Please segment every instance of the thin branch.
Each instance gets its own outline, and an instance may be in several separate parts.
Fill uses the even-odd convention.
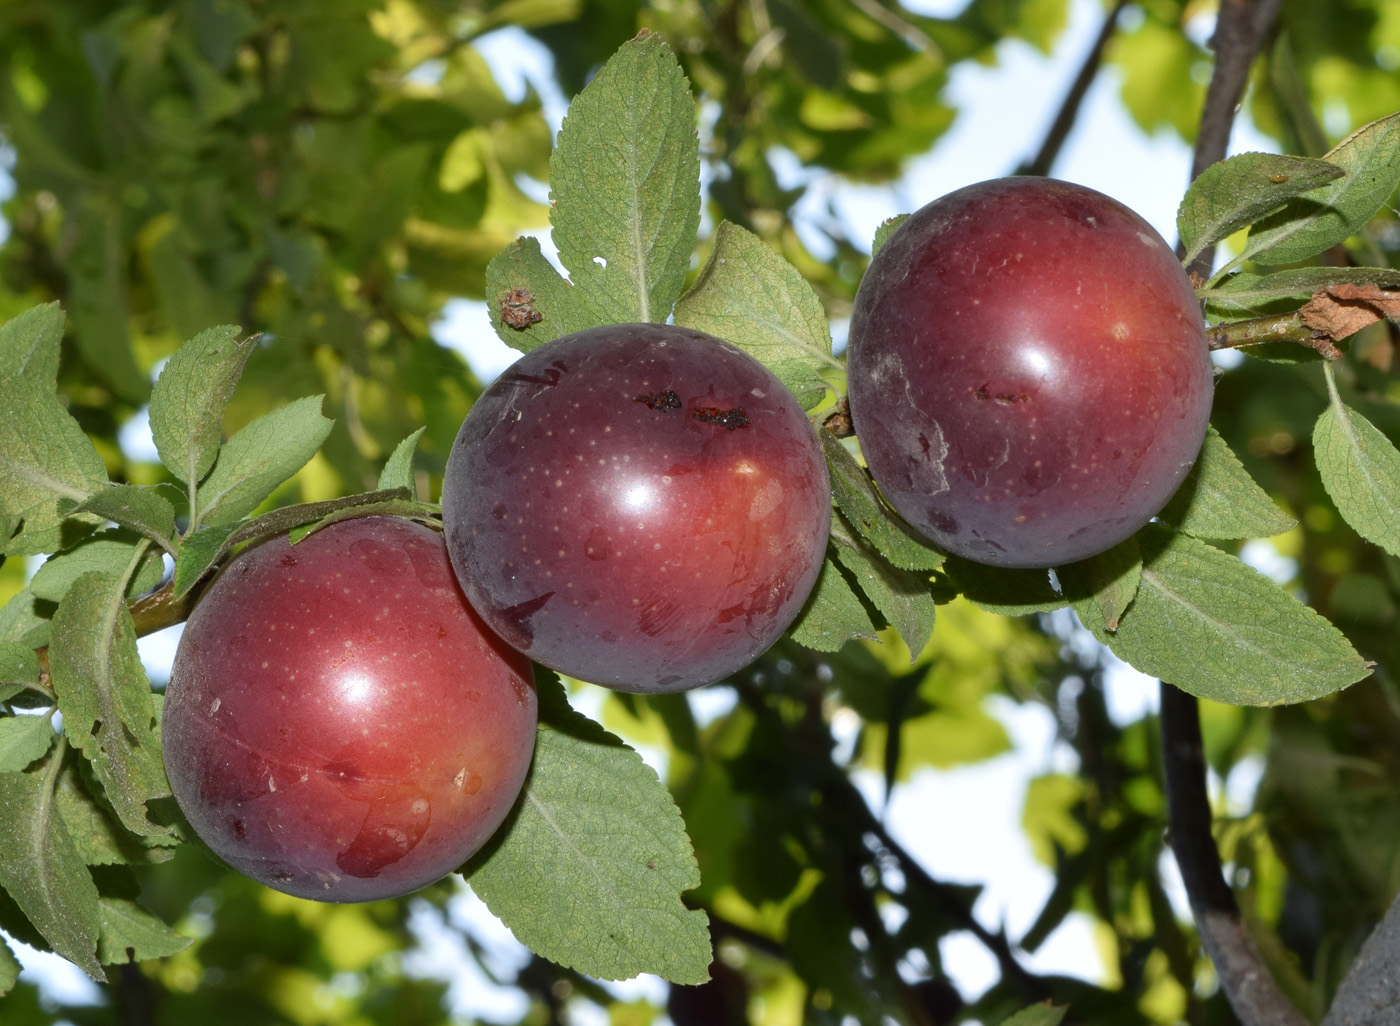
[[[1207,167],[1225,158],[1235,116],[1243,95],[1253,61],[1276,19],[1282,0],[1222,0],[1211,45],[1215,52],[1215,61],[1204,105],[1193,156],[1192,180]],[[1200,254],[1188,269],[1204,279],[1208,277],[1214,260],[1214,246]]]
[[[1084,60],[1036,156],[1017,170],[1017,174],[1036,176],[1048,175],[1073,127],[1088,91],[1100,69],[1107,46],[1115,31],[1122,11],[1128,6],[1129,0],[1117,0],[1114,7],[1106,17],[1097,38]]]
[[[1198,706],[1195,699],[1165,682],[1161,684],[1161,725],[1170,840],[1179,865],[1202,942],[1213,961],[1227,999],[1244,1026],[1307,1026],[1307,1021],[1280,991],[1247,931],[1224,875],[1212,834]],[[1233,124],[1252,65],[1276,19],[1282,0],[1222,0],[1212,41],[1215,62],[1204,105],[1193,159],[1192,178],[1225,157]],[[1213,246],[1201,253],[1187,270],[1203,280],[1209,276],[1214,260]]]
[[[1328,360],[1339,358],[1341,353],[1327,333],[1315,329],[1306,323],[1301,309],[1285,313],[1255,318],[1218,325],[1208,330],[1206,336],[1209,347],[1212,351],[1266,343],[1283,342],[1297,343],[1316,350]]]
[[[1206,772],[1196,699],[1164,681],[1160,686],[1161,722],[1170,843],[1175,854],[1202,942],[1213,962],[1229,1003],[1243,1026],[1309,1026],[1307,1021],[1278,988],[1243,922],[1233,894],[1225,879],[1212,833],[1212,820],[1206,788]]]

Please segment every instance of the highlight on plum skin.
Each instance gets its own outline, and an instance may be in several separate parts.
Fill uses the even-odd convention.
[[[1011,567],[1047,567],[1090,557],[1126,539],[1151,519],[1177,490],[1199,453],[1207,428],[1214,381],[1199,303],[1171,248],[1147,222],[1120,203],[1091,189],[1047,179],[1013,177],[960,188],[924,207],[899,226],[873,258],[853,305],[848,358],[852,420],[871,474],[895,509],[922,534],[947,551],[983,563]]]
[[[661,324],[624,324],[591,329],[551,341],[523,356],[476,400],[448,457],[442,496],[444,526],[451,558],[470,601],[504,639],[546,666],[587,681],[637,693],[679,691],[717,681],[751,663],[783,634],[801,611],[822,566],[830,523],[830,482],[814,429],[795,398],[765,366],[727,342],[699,332]]]
[[[439,532],[405,520],[370,516],[331,524],[293,545],[279,536],[239,555],[214,579],[185,626],[168,685],[163,718],[163,749],[172,790],[188,821],[205,844],[231,867],[269,886],[297,896],[335,902],[366,901],[408,894],[456,870],[494,834],[518,797],[531,761],[536,727],[536,696],[530,663],[489,631],[462,597]]]

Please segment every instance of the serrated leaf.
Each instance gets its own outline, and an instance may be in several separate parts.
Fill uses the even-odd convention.
[[[14,594],[0,610],[0,641],[20,644],[31,649],[48,644],[49,621],[35,609],[35,597],[27,587]]]
[[[859,596],[844,576],[840,567],[828,552],[811,596],[789,632],[794,641],[810,649],[827,652],[838,652],[847,642],[858,638],[870,640],[878,639],[877,629]]]
[[[22,967],[14,953],[4,938],[0,936],[0,997],[7,995],[14,986]]]
[[[11,641],[2,641],[0,645],[0,682],[28,686],[38,686],[40,681],[40,668],[37,656],[33,648],[22,643]]]
[[[20,772],[47,753],[52,746],[55,735],[50,717],[43,715],[0,716],[0,772]]]
[[[99,898],[100,908],[100,930],[97,952],[99,960],[104,964],[120,964],[170,956],[183,950],[192,943],[191,939],[173,930],[157,917],[132,900],[103,896]]]
[[[154,489],[126,484],[112,484],[98,490],[86,501],[74,509],[72,513],[90,513],[138,532],[154,540],[167,550],[174,548],[175,522],[175,510],[172,504]]]
[[[872,257],[883,247],[895,230],[909,218],[910,214],[900,214],[886,220],[877,226],[872,243]]]
[[[486,288],[493,327],[504,342],[518,351],[527,352],[554,338],[607,323],[607,319],[590,308],[582,292],[562,277],[542,254],[538,240],[531,237],[522,237],[509,244],[491,260],[486,269]]]
[[[1094,621],[1097,627],[1111,632],[1116,630],[1122,615],[1137,594],[1141,579],[1142,563],[1136,535],[1093,557],[1059,567],[1056,572],[1065,596],[1069,598],[1082,622]]]
[[[138,567],[131,577],[127,591],[128,598],[137,596],[157,586],[163,576],[163,564],[159,551],[151,548],[142,536],[124,529],[101,532],[48,559],[39,567],[30,583],[30,590],[39,599],[57,602],[64,597],[77,579],[87,572],[100,572],[115,575],[123,574],[137,553],[138,546],[146,546]]]
[[[231,527],[205,527],[186,535],[182,540],[175,563],[172,585],[172,598],[179,599],[188,593],[211,569],[228,548],[235,529]]]
[[[49,552],[59,548],[59,530],[63,517],[59,509],[60,499],[80,504],[108,480],[104,462],[80,427],[49,387],[24,377],[0,376],[0,501],[5,513],[24,519],[20,534],[9,542],[6,551],[11,555]]]
[[[917,535],[878,494],[868,473],[845,446],[830,431],[818,430],[830,474],[833,498],[841,514],[894,566],[913,571],[930,571],[940,568],[946,556]]]
[[[1332,182],[1346,174],[1345,170],[1329,162],[1300,157],[1253,152],[1237,155],[1209,166],[1191,184],[1177,211],[1177,227],[1182,244],[1186,250],[1182,265],[1190,265],[1197,255],[1240,229],[1277,210],[1293,197]]]
[[[61,755],[50,754],[45,764],[30,773],[0,773],[0,821],[6,825],[0,832],[0,883],[56,952],[78,965],[94,980],[105,980],[95,952],[100,928],[100,908],[96,887],[57,813],[53,793],[53,775]]]
[[[1055,1006],[1047,1003],[1030,1006],[1018,1012],[1002,1022],[999,1026],[1059,1026],[1068,1010],[1068,1006]]]
[[[469,879],[472,888],[523,944],[542,957],[595,977],[616,981],[649,972],[676,983],[692,984],[706,981],[712,956],[705,913],[686,909],[680,894],[700,884],[698,866],[681,817],[668,791],[640,756],[593,722],[568,710],[540,724],[532,767],[524,792],[497,845],[472,863]],[[542,712],[551,700],[541,687]]]
[[[1162,521],[1186,533],[1205,538],[1240,539],[1272,537],[1292,529],[1296,524],[1250,476],[1228,445],[1214,428],[1210,427],[1195,463],[1175,495],[1157,515]]]
[[[695,103],[678,61],[660,36],[645,30],[615,53],[568,108],[550,162],[552,236],[571,279],[608,323],[665,321],[683,287],[699,224],[699,166]]]
[[[65,322],[65,316],[57,301],[34,307],[12,318],[0,327],[0,368],[4,368],[4,373],[29,379],[51,392],[56,391],[61,343]]]
[[[1400,185],[1400,112],[1362,126],[1323,156],[1325,161],[1343,167],[1347,176],[1290,202],[1276,214],[1261,221],[1252,228],[1243,251],[1235,263],[1247,258],[1263,264],[1291,263],[1312,257],[1356,234],[1380,210]]]
[[[1331,694],[1367,676],[1372,670],[1334,626],[1306,605],[1234,557],[1186,535],[1150,525],[1138,535],[1144,562],[1139,592],[1112,635],[1085,623],[1119,657],[1144,673],[1161,678],[1196,696],[1235,705],[1272,705],[1305,701]]]
[[[79,761],[65,767],[59,779],[55,795],[56,807],[77,852],[85,864],[90,866],[123,864],[142,865],[167,861],[175,855],[171,846],[180,843],[178,837],[171,835],[140,837],[125,829],[103,805],[92,791],[100,786],[88,780],[89,773],[79,773],[87,765]]]
[[[818,297],[801,273],[752,232],[724,220],[716,231],[713,252],[693,285],[675,304],[675,323],[720,337],[749,353],[770,369],[808,410],[818,403],[827,389],[818,372],[825,366],[840,366],[831,355],[832,345],[828,317]]]
[[[1044,569],[1018,569],[997,567],[976,563],[959,557],[949,556],[943,568],[959,593],[983,610],[1009,616],[1027,615],[1057,610],[1069,605],[1069,601],[1056,590],[1051,581],[1049,571]]]
[[[170,794],[153,720],[155,716],[149,682],[137,651],[134,623],[123,596],[120,577],[108,574],[87,572],[76,581],[56,610],[49,652],[51,677],[63,716],[64,736],[89,759],[114,810],[128,830],[144,835],[167,833],[168,829],[147,820],[146,801]]]
[[[909,650],[911,665],[919,656],[932,634],[936,615],[936,607],[927,577],[891,566],[878,552],[863,542],[855,532],[839,517],[833,519],[830,535],[833,553],[838,563],[845,568],[872,605],[901,636]]]
[[[1350,284],[1371,284],[1383,289],[1400,289],[1400,271],[1375,267],[1335,267],[1313,266],[1287,269],[1266,275],[1238,273],[1211,288],[1198,291],[1198,295],[1214,307],[1237,308],[1250,308],[1273,300],[1306,297],[1331,286]]]
[[[1325,489],[1346,521],[1361,537],[1395,555],[1400,555],[1400,453],[1389,439],[1363,416],[1342,402],[1329,376],[1331,403],[1318,419],[1313,432],[1315,459]]]
[[[413,458],[418,441],[426,430],[426,426],[419,428],[400,442],[385,463],[378,478],[377,490],[405,489],[411,496],[414,490]]]
[[[252,340],[237,341],[237,326],[225,325],[207,329],[185,343],[169,359],[152,389],[149,416],[152,438],[161,460],[177,478],[190,487],[203,478],[214,464],[221,440],[222,418],[247,360],[254,348]]]
[[[199,490],[198,523],[214,527],[234,525],[252,511],[279,486],[304,466],[319,449],[334,423],[321,414],[322,395],[297,400],[280,409],[259,417],[239,431],[222,446],[212,470]]]

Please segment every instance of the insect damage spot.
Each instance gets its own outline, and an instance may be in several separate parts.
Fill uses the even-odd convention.
[[[992,392],[987,384],[978,387],[970,388],[969,393],[976,399],[984,401],[991,400],[999,404],[1006,405],[1030,401],[1030,395],[1024,392]]]
[[[507,291],[501,298],[499,313],[501,322],[513,329],[521,331],[542,320],[542,316],[536,309],[534,305],[536,298],[532,290],[522,287],[516,287]]]
[[[736,407],[727,410],[714,407],[697,407],[692,412],[693,419],[705,423],[715,423],[727,430],[731,430],[749,426],[749,421],[743,407]]]
[[[682,402],[677,393],[668,389],[652,394],[646,394],[635,396],[632,401],[643,403],[652,410],[663,411],[679,410],[682,406]]]

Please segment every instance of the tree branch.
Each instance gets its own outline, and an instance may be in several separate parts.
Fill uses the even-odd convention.
[[[1161,723],[1170,842],[1182,875],[1202,942],[1215,966],[1228,1001],[1243,1026],[1308,1026],[1307,1021],[1276,985],[1243,922],[1233,894],[1225,879],[1212,833],[1212,820],[1207,792],[1204,755],[1196,699],[1164,681],[1160,686]]]
[[[1084,99],[1100,68],[1106,48],[1116,29],[1118,20],[1123,10],[1128,6],[1129,0],[1117,0],[1114,7],[1106,17],[1094,44],[1086,56],[1036,156],[1016,171],[1017,175],[1048,176],[1077,118]]]
[[[1396,898],[1384,918],[1368,939],[1336,992],[1332,1005],[1320,1026],[1397,1026],[1400,1022],[1400,945],[1400,897]]]
[[[1191,179],[1195,178],[1210,165],[1224,159],[1237,109],[1241,101],[1251,66],[1277,16],[1282,0],[1222,0],[1211,44],[1216,56],[1211,79],[1208,86],[1193,157]],[[1208,277],[1214,260],[1214,246],[1200,254],[1188,269],[1204,279]]]
[[[1341,352],[1326,333],[1315,329],[1306,323],[1301,309],[1283,314],[1271,315],[1218,325],[1208,330],[1206,336],[1209,347],[1212,351],[1251,345],[1279,342],[1297,343],[1316,350],[1328,360],[1341,357]]]

